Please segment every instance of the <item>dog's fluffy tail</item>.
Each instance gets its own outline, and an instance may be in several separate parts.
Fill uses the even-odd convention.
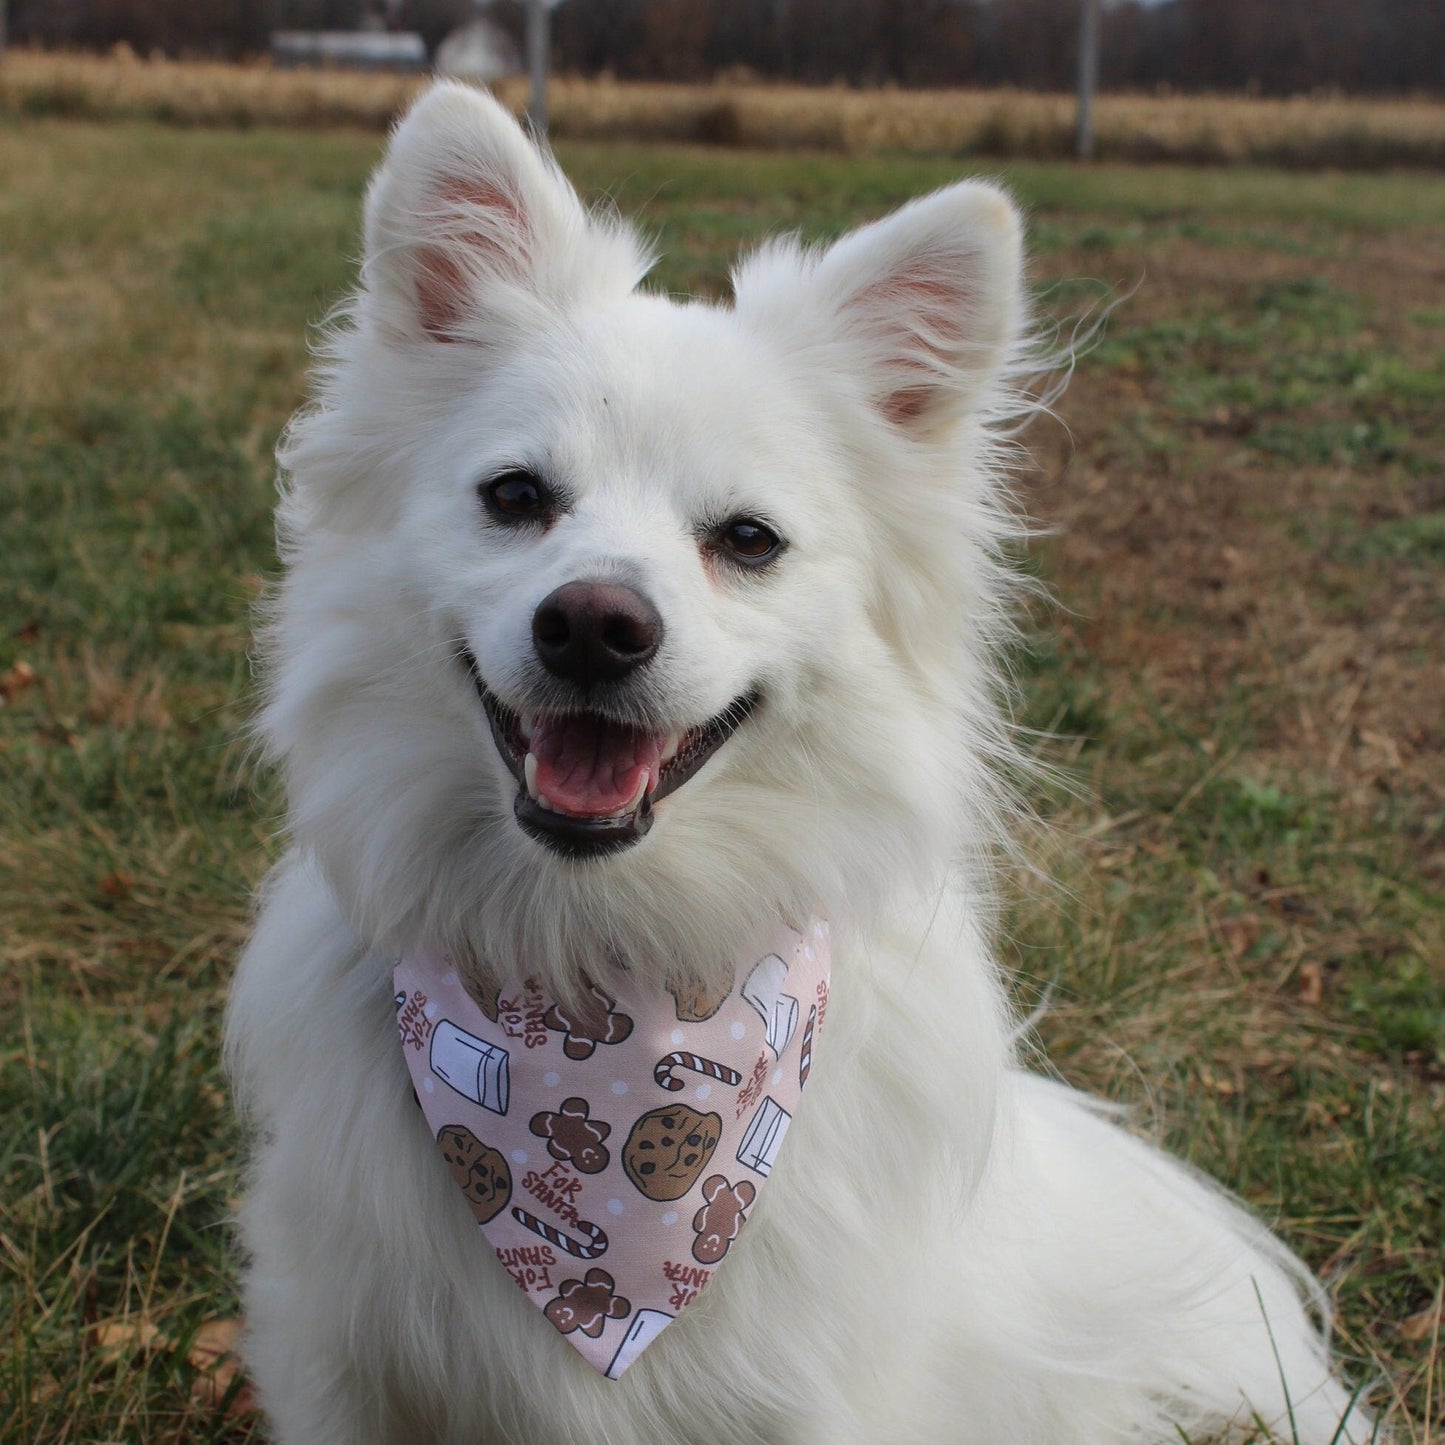
[[[1029,1257],[989,1262],[1030,1276],[1042,1307],[1029,1329],[1041,1331],[1029,1343],[1077,1388],[1080,1375],[1098,1382],[1094,1408],[1125,1438],[1152,1441],[1276,1440],[1285,1445],[1384,1445],[1370,1414],[1330,1373],[1329,1305],[1318,1282],[1286,1246],[1215,1185],[1123,1129],[1106,1108],[1061,1085],[1019,1073],[1014,1147],[1001,1158],[1001,1174],[982,1201]]]

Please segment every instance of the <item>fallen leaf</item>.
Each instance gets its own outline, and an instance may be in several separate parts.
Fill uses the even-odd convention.
[[[37,680],[37,675],[33,667],[25,661],[17,661],[12,667],[0,674],[0,701],[8,701],[19,693],[34,685]]]
[[[221,1406],[242,1368],[238,1347],[245,1322],[238,1318],[210,1320],[200,1326],[188,1352],[189,1363],[199,1372],[190,1392],[195,1403],[214,1409]],[[233,1416],[245,1415],[258,1408],[249,1385],[243,1384],[230,1404],[227,1413]]]
[[[1220,920],[1216,926],[1221,940],[1235,957],[1239,958],[1246,954],[1258,939],[1260,931],[1260,921],[1255,915],[1244,915],[1239,917]]]
[[[218,1363],[235,1353],[243,1328],[243,1321],[237,1318],[211,1320],[202,1324],[197,1331],[188,1355],[191,1364],[198,1369],[207,1370],[215,1368]]]
[[[1202,1067],[1199,1074],[1200,1081],[1205,1090],[1221,1097],[1227,1098],[1235,1096],[1239,1091],[1238,1086],[1232,1081],[1217,1077],[1209,1067]]]
[[[1314,961],[1306,961],[1300,964],[1298,972],[1300,1001],[1306,1006],[1317,1007],[1323,1003],[1323,974],[1320,964]]]
[[[1442,1330],[1442,1305],[1438,1299],[1434,1304],[1406,1318],[1399,1327],[1399,1334],[1402,1339],[1411,1342],[1420,1342],[1437,1336]]]
[[[1399,770],[1403,765],[1401,752],[1393,737],[1381,732],[1361,728],[1359,735],[1360,743],[1366,748],[1382,759],[1385,766],[1392,770]]]
[[[147,1320],[128,1320],[101,1323],[94,1327],[93,1340],[101,1360],[108,1364],[120,1364],[131,1360],[151,1349],[168,1343],[157,1326]]]

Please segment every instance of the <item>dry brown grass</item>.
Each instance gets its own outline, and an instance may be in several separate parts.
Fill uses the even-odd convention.
[[[141,118],[197,125],[385,125],[423,84],[419,77],[322,70],[273,70],[270,66],[142,59],[121,48],[110,56],[18,50],[8,51],[0,68],[0,111],[36,115],[65,115],[100,119]]]
[[[811,148],[857,154],[885,152],[1053,157],[1071,153],[1075,104],[1070,96],[1003,90],[910,91],[804,87],[724,80],[701,86],[563,78],[554,81],[550,102],[554,133],[563,138],[695,141],[754,148]],[[0,113],[146,118],[182,124],[385,125],[426,81],[421,77],[138,59],[126,51],[107,57],[22,51],[8,53],[0,73]],[[1101,159],[1317,166],[1445,165],[1445,102],[1302,97],[1277,101],[1242,97],[1102,96],[1095,121]],[[525,104],[525,82],[513,79],[497,91],[515,111]]]

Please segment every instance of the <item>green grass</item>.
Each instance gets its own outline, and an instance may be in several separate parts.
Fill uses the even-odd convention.
[[[1035,278],[1052,307],[1138,283],[1060,407],[1074,434],[1043,427],[1030,501],[1054,529],[1030,560],[1062,598],[1020,657],[1024,722],[1054,732],[1081,792],[1038,799],[1057,824],[1037,849],[1064,889],[1020,894],[1005,935],[1024,1001],[1055,986],[1040,1033],[1068,1078],[1138,1104],[1159,1134],[1273,1218],[1338,1295],[1342,1348],[1382,1375],[1404,1439],[1439,1438],[1445,1371],[1424,1316],[1440,1289],[1445,1190],[1439,1123],[1445,1104],[1445,810],[1433,765],[1441,743],[1444,343],[1434,274],[1445,195],[1440,178],[1018,165],[1004,175],[1031,209],[1043,254]],[[374,136],[7,121],[0,126],[0,696],[0,1312],[0,1441],[243,1441],[253,1422],[193,1395],[190,1345],[201,1322],[236,1311],[225,1221],[237,1184],[237,1144],[216,1062],[219,1016],[253,888],[274,850],[280,801],[272,779],[248,775],[240,738],[250,702],[249,610],[271,570],[272,445],[304,390],[306,328],[345,292]],[[959,173],[956,163],[574,145],[562,157],[585,190],[641,215],[666,252],[656,284],[718,293],[735,247],[783,228],[822,238]]]

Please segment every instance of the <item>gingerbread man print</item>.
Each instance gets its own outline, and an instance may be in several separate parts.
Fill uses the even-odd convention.
[[[714,1265],[724,1257],[746,1221],[745,1211],[756,1199],[755,1185],[744,1179],[734,1186],[722,1175],[713,1175],[703,1182],[702,1191],[705,1204],[695,1214],[692,1225],[696,1237],[692,1247],[693,1256],[702,1264]]]
[[[596,1174],[605,1169],[610,1161],[611,1153],[604,1142],[611,1132],[611,1125],[603,1121],[590,1118],[590,1107],[584,1099],[574,1096],[563,1100],[557,1111],[540,1111],[532,1116],[529,1127],[532,1134],[547,1141],[548,1152],[556,1160],[570,1164],[582,1174]]]
[[[596,1267],[588,1270],[582,1280],[568,1279],[562,1282],[558,1296],[545,1304],[544,1314],[559,1332],[565,1335],[578,1331],[594,1339],[600,1336],[607,1320],[625,1319],[631,1311],[631,1302],[626,1298],[615,1294],[615,1281],[607,1271]]]
[[[591,1057],[599,1044],[616,1045],[626,1040],[632,1033],[633,1021],[628,1015],[615,1011],[616,1000],[588,980],[586,997],[575,1007],[554,1003],[546,1010],[543,1021],[546,1028],[563,1034],[563,1051],[567,1058],[576,1061],[583,1061]]]

